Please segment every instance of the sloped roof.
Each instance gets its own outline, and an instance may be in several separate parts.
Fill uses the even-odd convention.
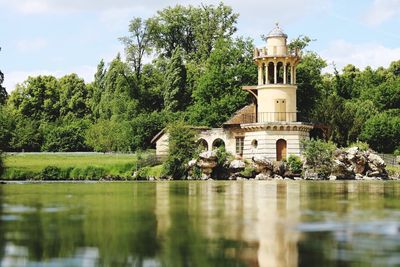
[[[251,123],[256,113],[256,105],[254,104],[250,104],[237,111],[229,120],[224,123],[224,125],[236,125],[246,123]]]

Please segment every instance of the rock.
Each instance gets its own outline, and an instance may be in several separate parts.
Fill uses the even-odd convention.
[[[279,180],[283,180],[283,177],[279,175],[274,175],[274,177],[272,178]]]
[[[357,173],[355,176],[355,179],[358,180],[363,180],[364,178],[365,177],[361,174]]]
[[[155,181],[156,180],[155,177],[149,177],[148,180],[151,181]]]
[[[330,180],[337,180],[337,176],[331,175],[327,178]]]
[[[213,169],[217,164],[217,157],[215,152],[213,151],[207,151],[200,153],[199,157],[201,158],[196,162],[197,166],[201,168],[202,172],[202,176],[201,179],[204,180],[208,179],[212,176],[211,175]]]
[[[188,162],[188,167],[191,168],[192,168],[196,165],[197,161],[196,159],[193,159]]]
[[[239,170],[244,170],[245,166],[245,162],[244,162],[241,160],[236,159],[232,161],[229,166],[230,169],[238,170],[241,169]]]
[[[265,173],[273,170],[273,164],[271,160],[264,156],[255,156],[251,158],[254,164],[254,166],[257,172],[261,173]]]
[[[294,180],[302,180],[302,178],[300,177],[294,177]]]
[[[261,174],[256,175],[255,180],[267,180],[272,178],[270,176],[263,173],[259,173]]]
[[[217,158],[217,156],[215,152],[213,151],[205,151],[199,154],[200,159],[212,160],[216,160]]]
[[[317,173],[311,172],[307,170],[304,173],[304,179],[307,180],[320,180],[320,179]]]
[[[279,176],[283,176],[287,170],[287,166],[286,162],[280,161],[275,161],[273,165],[273,173],[279,175]]]

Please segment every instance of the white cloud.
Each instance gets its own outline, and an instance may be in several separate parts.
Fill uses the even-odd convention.
[[[346,64],[352,64],[362,69],[368,66],[375,68],[382,66],[386,67],[393,61],[400,59],[400,47],[394,48],[389,48],[377,43],[369,43],[355,44],[342,40],[336,40],[329,45],[328,48],[320,52],[320,55],[325,59],[329,65],[325,71],[332,72],[333,70],[333,62],[340,71]]]
[[[46,47],[48,44],[47,40],[43,38],[33,38],[35,39],[25,40],[21,40],[17,42],[16,46],[19,51],[23,53],[30,53],[38,51]]]
[[[392,18],[397,15],[400,15],[400,0],[374,0],[372,6],[368,9],[366,14],[365,15],[365,20],[369,25],[376,26]]]
[[[72,73],[76,73],[80,77],[84,79],[86,83],[92,82],[94,78],[93,78],[97,67],[89,66],[80,66],[71,71],[53,70],[44,70],[22,71],[13,71],[4,73],[5,76],[4,85],[9,93],[14,90],[16,85],[23,82],[30,76],[48,75],[52,75],[58,78]]]

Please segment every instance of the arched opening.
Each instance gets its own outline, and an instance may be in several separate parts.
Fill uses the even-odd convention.
[[[255,138],[254,140],[252,140],[251,144],[252,148],[256,149],[258,146],[258,142]]]
[[[213,150],[218,148],[225,147],[225,143],[222,139],[218,138],[214,140],[212,144],[212,148]]]
[[[268,66],[268,80],[269,84],[273,84],[274,82],[274,64],[273,62],[269,62],[267,68]]]
[[[262,79],[262,84],[266,84],[267,82],[267,78],[264,74],[265,72],[266,64],[264,63],[262,63],[262,75],[263,81]]]
[[[276,160],[279,161],[286,160],[287,156],[286,157],[287,151],[287,144],[286,140],[282,139],[279,139],[276,143]]]
[[[286,84],[290,84],[292,83],[291,76],[291,66],[289,62],[286,66]]]
[[[282,84],[283,83],[284,71],[283,64],[282,62],[278,62],[277,65],[277,82],[278,84]]]
[[[201,140],[200,138],[197,142],[198,147],[200,151],[208,151],[208,144],[206,140],[201,138]]]

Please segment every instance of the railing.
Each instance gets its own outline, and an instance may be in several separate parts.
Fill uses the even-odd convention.
[[[296,122],[297,120],[297,112],[260,112],[256,114],[255,113],[243,114],[242,115],[242,119],[243,123],[249,123],[276,122]]]

